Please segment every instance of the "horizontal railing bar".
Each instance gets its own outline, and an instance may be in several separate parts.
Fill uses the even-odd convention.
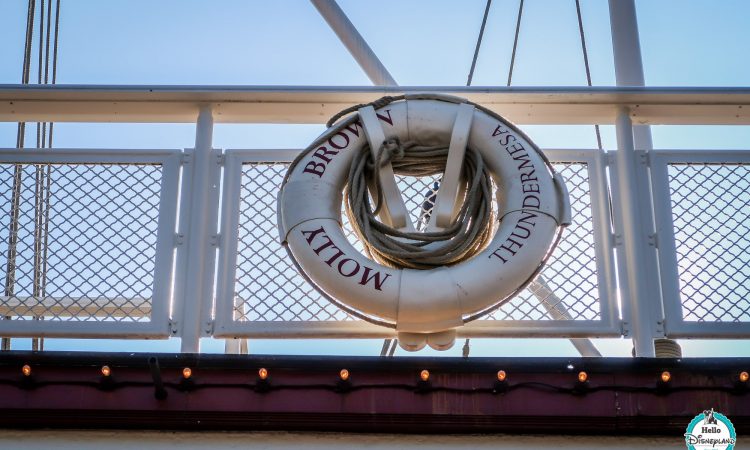
[[[226,156],[235,158],[244,163],[257,163],[272,162],[281,163],[290,162],[305,149],[293,149],[244,148],[226,149]],[[582,162],[592,158],[592,155],[601,150],[593,148],[541,148],[546,156],[554,162]]]
[[[102,339],[165,339],[169,337],[168,323],[144,322],[135,322],[123,320],[102,321],[98,320],[59,320],[50,319],[46,320],[0,320],[2,334],[6,336],[18,337],[73,338]]]
[[[104,149],[42,148],[30,148],[0,148],[0,163],[39,163],[62,164],[162,164],[170,158],[180,155],[182,151],[178,149]]]
[[[396,338],[396,330],[378,326],[362,321],[267,321],[261,322],[249,321],[247,322],[237,322],[224,329],[214,330],[213,336],[217,338],[254,338],[258,339],[291,338],[303,339],[308,338],[328,339],[355,338]],[[458,338],[497,338],[501,337],[516,338],[566,338],[589,337],[620,337],[620,332],[602,321],[593,321],[515,320],[501,321],[489,320],[478,320],[456,329]]]
[[[151,298],[130,298],[90,297],[36,297],[30,296],[16,297],[0,296],[0,316],[45,316],[52,315],[58,317],[76,317],[82,314],[103,318],[116,317],[149,317],[151,313]]]
[[[613,124],[618,107],[629,106],[634,124],[750,124],[750,88],[700,87],[493,87],[422,86],[404,87],[340,86],[117,86],[71,85],[40,86],[0,85],[0,121],[109,122],[195,122],[200,105],[211,104],[216,122],[233,123],[323,123],[336,112],[351,105],[370,102],[382,96],[406,93],[429,92],[461,96],[484,106],[519,124]]]

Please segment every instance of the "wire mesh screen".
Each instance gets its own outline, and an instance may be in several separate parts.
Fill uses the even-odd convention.
[[[239,218],[238,251],[235,291],[235,319],[239,321],[329,321],[354,320],[354,318],[322,297],[297,271],[278,239],[276,211],[276,197],[287,169],[288,163],[254,163],[243,165]]]
[[[145,322],[150,320],[162,171],[162,165],[134,164],[5,164],[0,164],[0,272],[0,315],[12,320],[97,321]]]
[[[669,183],[683,317],[684,321],[711,322],[750,322],[750,165],[728,164],[669,164],[668,169]]]
[[[566,228],[556,250],[538,278],[516,297],[489,315],[485,319],[498,320],[601,320],[600,311],[591,200],[589,181],[588,165],[584,163],[555,163],[554,168],[564,176],[569,191],[572,211],[572,224]]]
[[[243,165],[240,201],[238,256],[235,289],[235,321],[329,321],[358,320],[325,299],[300,276],[278,241],[276,214],[276,196],[287,168],[287,163],[248,163]],[[583,163],[557,164],[556,167],[566,178],[572,201],[574,222],[567,230],[557,251],[542,275],[544,279],[484,319],[497,320],[600,320],[600,315],[592,217],[587,165]],[[426,205],[433,202],[439,179],[435,177],[396,177],[413,223],[418,224],[426,219]],[[342,213],[344,229],[349,240],[359,251],[363,249]]]

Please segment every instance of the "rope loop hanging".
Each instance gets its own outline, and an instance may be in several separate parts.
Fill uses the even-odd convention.
[[[278,215],[279,237],[301,274],[329,300],[362,319],[398,330],[401,346],[415,351],[425,345],[438,349],[449,348],[455,340],[456,328],[499,307],[521,291],[536,277],[556,246],[563,228],[570,223],[570,203],[564,181],[541,151],[514,125],[486,108],[463,99],[432,93],[416,93],[381,99],[373,104],[348,108],[334,118],[335,125],[323,133],[291,163],[280,189]],[[425,197],[418,226],[413,225],[395,176],[436,177],[443,173],[439,189],[435,180]],[[342,228],[342,199],[347,217],[365,250],[358,249]]]
[[[495,213],[493,209],[491,176],[479,152],[468,146],[461,176],[464,194],[463,203],[450,227],[440,231],[414,232],[397,229],[383,223],[376,217],[383,205],[379,177],[380,168],[390,162],[396,175],[418,177],[435,176],[445,169],[448,156],[448,148],[443,146],[421,146],[411,141],[402,143],[397,136],[384,141],[377,153],[377,164],[368,145],[364,145],[355,156],[349,172],[345,195],[346,213],[355,232],[367,251],[369,256],[387,266],[398,268],[427,269],[455,264],[473,256],[487,246],[492,236]],[[430,199],[426,198],[423,213],[430,214]],[[370,185],[374,191],[371,198],[369,189]]]

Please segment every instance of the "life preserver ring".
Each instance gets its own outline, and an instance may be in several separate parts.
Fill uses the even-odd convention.
[[[477,105],[471,114],[467,145],[480,151],[498,188],[497,203],[499,225],[488,247],[470,259],[454,265],[430,270],[396,269],[381,265],[357,251],[344,235],[341,223],[342,193],[354,154],[375,135],[449,144],[460,107],[470,102],[452,97],[425,95],[406,95],[403,100],[391,103],[379,109],[366,120],[362,112],[342,120],[322,134],[290,167],[281,189],[278,208],[280,239],[301,272],[328,298],[348,311],[374,323],[394,328],[400,333],[437,333],[455,329],[464,323],[496,308],[514,296],[535,277],[557,241],[561,227],[570,222],[570,207],[563,180],[536,146],[516,127],[499,116]]]

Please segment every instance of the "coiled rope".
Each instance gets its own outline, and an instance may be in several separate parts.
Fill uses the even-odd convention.
[[[472,257],[487,246],[493,235],[493,226],[495,219],[492,197],[492,180],[480,153],[468,146],[460,178],[464,188],[459,192],[465,192],[462,205],[452,224],[444,230],[424,232],[413,232],[396,229],[381,222],[376,217],[383,206],[379,176],[380,168],[390,162],[396,175],[419,177],[431,176],[442,172],[445,168],[448,156],[448,148],[441,146],[420,146],[413,142],[401,143],[397,137],[386,140],[379,149],[375,160],[368,145],[363,146],[353,160],[349,173],[345,194],[346,213],[353,228],[371,258],[385,265],[398,268],[425,269],[452,265]],[[370,196],[369,185],[374,192],[374,200]]]
[[[493,209],[492,190],[492,181],[481,155],[471,147],[467,147],[461,177],[464,195],[462,206],[450,227],[441,231],[411,232],[392,228],[377,220],[376,216],[382,206],[378,202],[380,189],[378,172],[384,163],[391,162],[394,174],[409,176],[430,176],[443,172],[447,159],[448,147],[424,147],[411,142],[401,143],[397,140],[386,140],[378,151],[377,158],[380,163],[375,165],[369,146],[365,144],[353,161],[345,191],[345,211],[358,239],[362,242],[368,256],[381,264],[396,268],[431,269],[436,267],[456,264],[473,256],[486,247],[494,234],[496,213]],[[308,148],[294,159],[284,179],[285,184],[293,169],[310,152],[336,132],[333,124],[343,125],[354,122],[356,115],[349,115],[367,105],[379,109],[393,102],[408,99],[424,99],[456,102],[441,94],[420,93],[406,95],[386,96],[369,103],[356,105],[345,109],[334,115],[327,123],[328,131],[319,136]],[[478,104],[467,102],[491,116],[496,117],[495,113]],[[539,154],[552,174],[556,171],[544,154]],[[374,206],[368,191],[368,185],[375,191]],[[552,248],[556,247],[560,237],[560,231]],[[539,271],[548,258],[549,253],[540,264]]]
[[[464,102],[474,105],[476,109],[482,111],[492,117],[502,120],[502,118],[492,111],[481,105],[441,94],[435,93],[413,93],[394,96],[384,97],[373,102],[348,108],[335,115],[328,122],[328,129],[309,145],[304,151],[300,152],[290,164],[282,182],[282,187],[286,184],[294,170],[303,159],[336,133],[340,127],[353,124],[357,119],[357,115],[349,114],[365,106],[371,105],[376,108],[381,108],[394,101],[403,100],[436,100],[454,103]],[[560,241],[564,227],[558,227],[557,235],[548,251],[529,278],[514,291],[491,307],[463,318],[465,324],[490,313],[503,305],[504,301],[517,295],[526,288],[539,273],[550,258]],[[320,294],[347,312],[371,323],[378,325],[395,328],[395,324],[383,321],[358,312],[333,298],[324,291],[319,289]],[[556,172],[555,168],[543,152],[539,152],[540,157],[549,171],[554,176]],[[294,258],[292,257],[302,276],[311,284],[316,285],[299,266]],[[396,173],[402,173],[397,159],[393,168]],[[486,232],[493,235],[495,224],[493,220],[493,229]],[[348,201],[345,201],[345,208],[349,208]],[[419,237],[425,237],[421,232]],[[472,152],[470,148],[467,155]],[[462,179],[468,179],[465,175]]]

